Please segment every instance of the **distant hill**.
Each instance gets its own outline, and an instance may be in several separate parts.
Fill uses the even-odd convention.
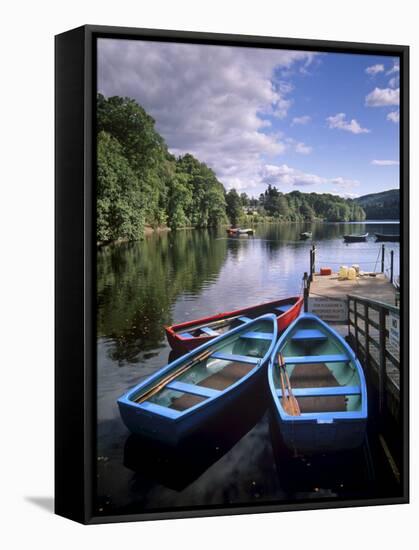
[[[399,189],[393,189],[387,191],[365,195],[354,199],[364,210],[366,214],[366,219],[396,220],[400,219],[400,194]]]

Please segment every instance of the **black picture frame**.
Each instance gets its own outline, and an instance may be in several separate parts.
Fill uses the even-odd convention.
[[[409,47],[405,46],[252,36],[97,26],[86,25],[56,36],[55,51],[56,144],[55,195],[55,296],[55,513],[85,524],[271,512],[405,503],[409,501],[409,223]],[[400,138],[401,245],[400,260],[403,267],[401,278],[401,362],[403,369],[401,380],[403,440],[402,496],[395,498],[379,498],[333,502],[325,501],[293,504],[249,505],[226,507],[202,507],[185,510],[171,510],[149,513],[98,517],[93,511],[96,471],[95,435],[96,413],[95,281],[95,155],[96,40],[103,37],[219,45],[250,46],[260,48],[284,48],[330,52],[379,54],[400,57],[401,73]]]

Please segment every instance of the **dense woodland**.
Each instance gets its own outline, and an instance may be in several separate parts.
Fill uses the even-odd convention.
[[[317,220],[340,221],[359,221],[365,219],[365,213],[361,206],[353,201],[329,194],[304,193],[294,191],[285,195],[270,185],[259,198],[248,197],[245,193],[239,194],[233,189],[227,192],[212,169],[189,154],[177,157],[170,154],[166,144],[155,128],[155,121],[133,99],[117,97],[106,98],[98,93],[97,102],[97,240],[104,242],[141,239],[146,226],[157,227],[166,226],[174,230],[184,227],[213,227],[227,223],[233,224],[278,221],[304,221]]]
[[[376,219],[400,220],[400,189],[393,189],[387,191],[365,195],[354,200],[365,210],[367,219]]]

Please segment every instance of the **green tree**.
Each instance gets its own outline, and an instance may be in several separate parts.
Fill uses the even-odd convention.
[[[236,226],[239,222],[243,212],[242,209],[242,203],[240,197],[235,189],[231,189],[226,195],[227,213],[228,216],[232,225]]]
[[[141,192],[138,178],[123,154],[122,149],[118,141],[107,133],[102,131],[98,136],[97,159],[97,239],[101,241],[108,241],[120,239],[136,240],[142,237],[144,225],[144,198]]]

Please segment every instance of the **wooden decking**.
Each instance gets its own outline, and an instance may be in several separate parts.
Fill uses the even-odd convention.
[[[324,296],[334,299],[345,299],[348,294],[356,295],[376,300],[392,305],[394,305],[396,300],[396,289],[382,273],[375,273],[373,277],[367,274],[359,276],[354,281],[346,280],[339,280],[337,272],[331,275],[321,276],[318,274],[314,274],[310,287],[310,297]]]

